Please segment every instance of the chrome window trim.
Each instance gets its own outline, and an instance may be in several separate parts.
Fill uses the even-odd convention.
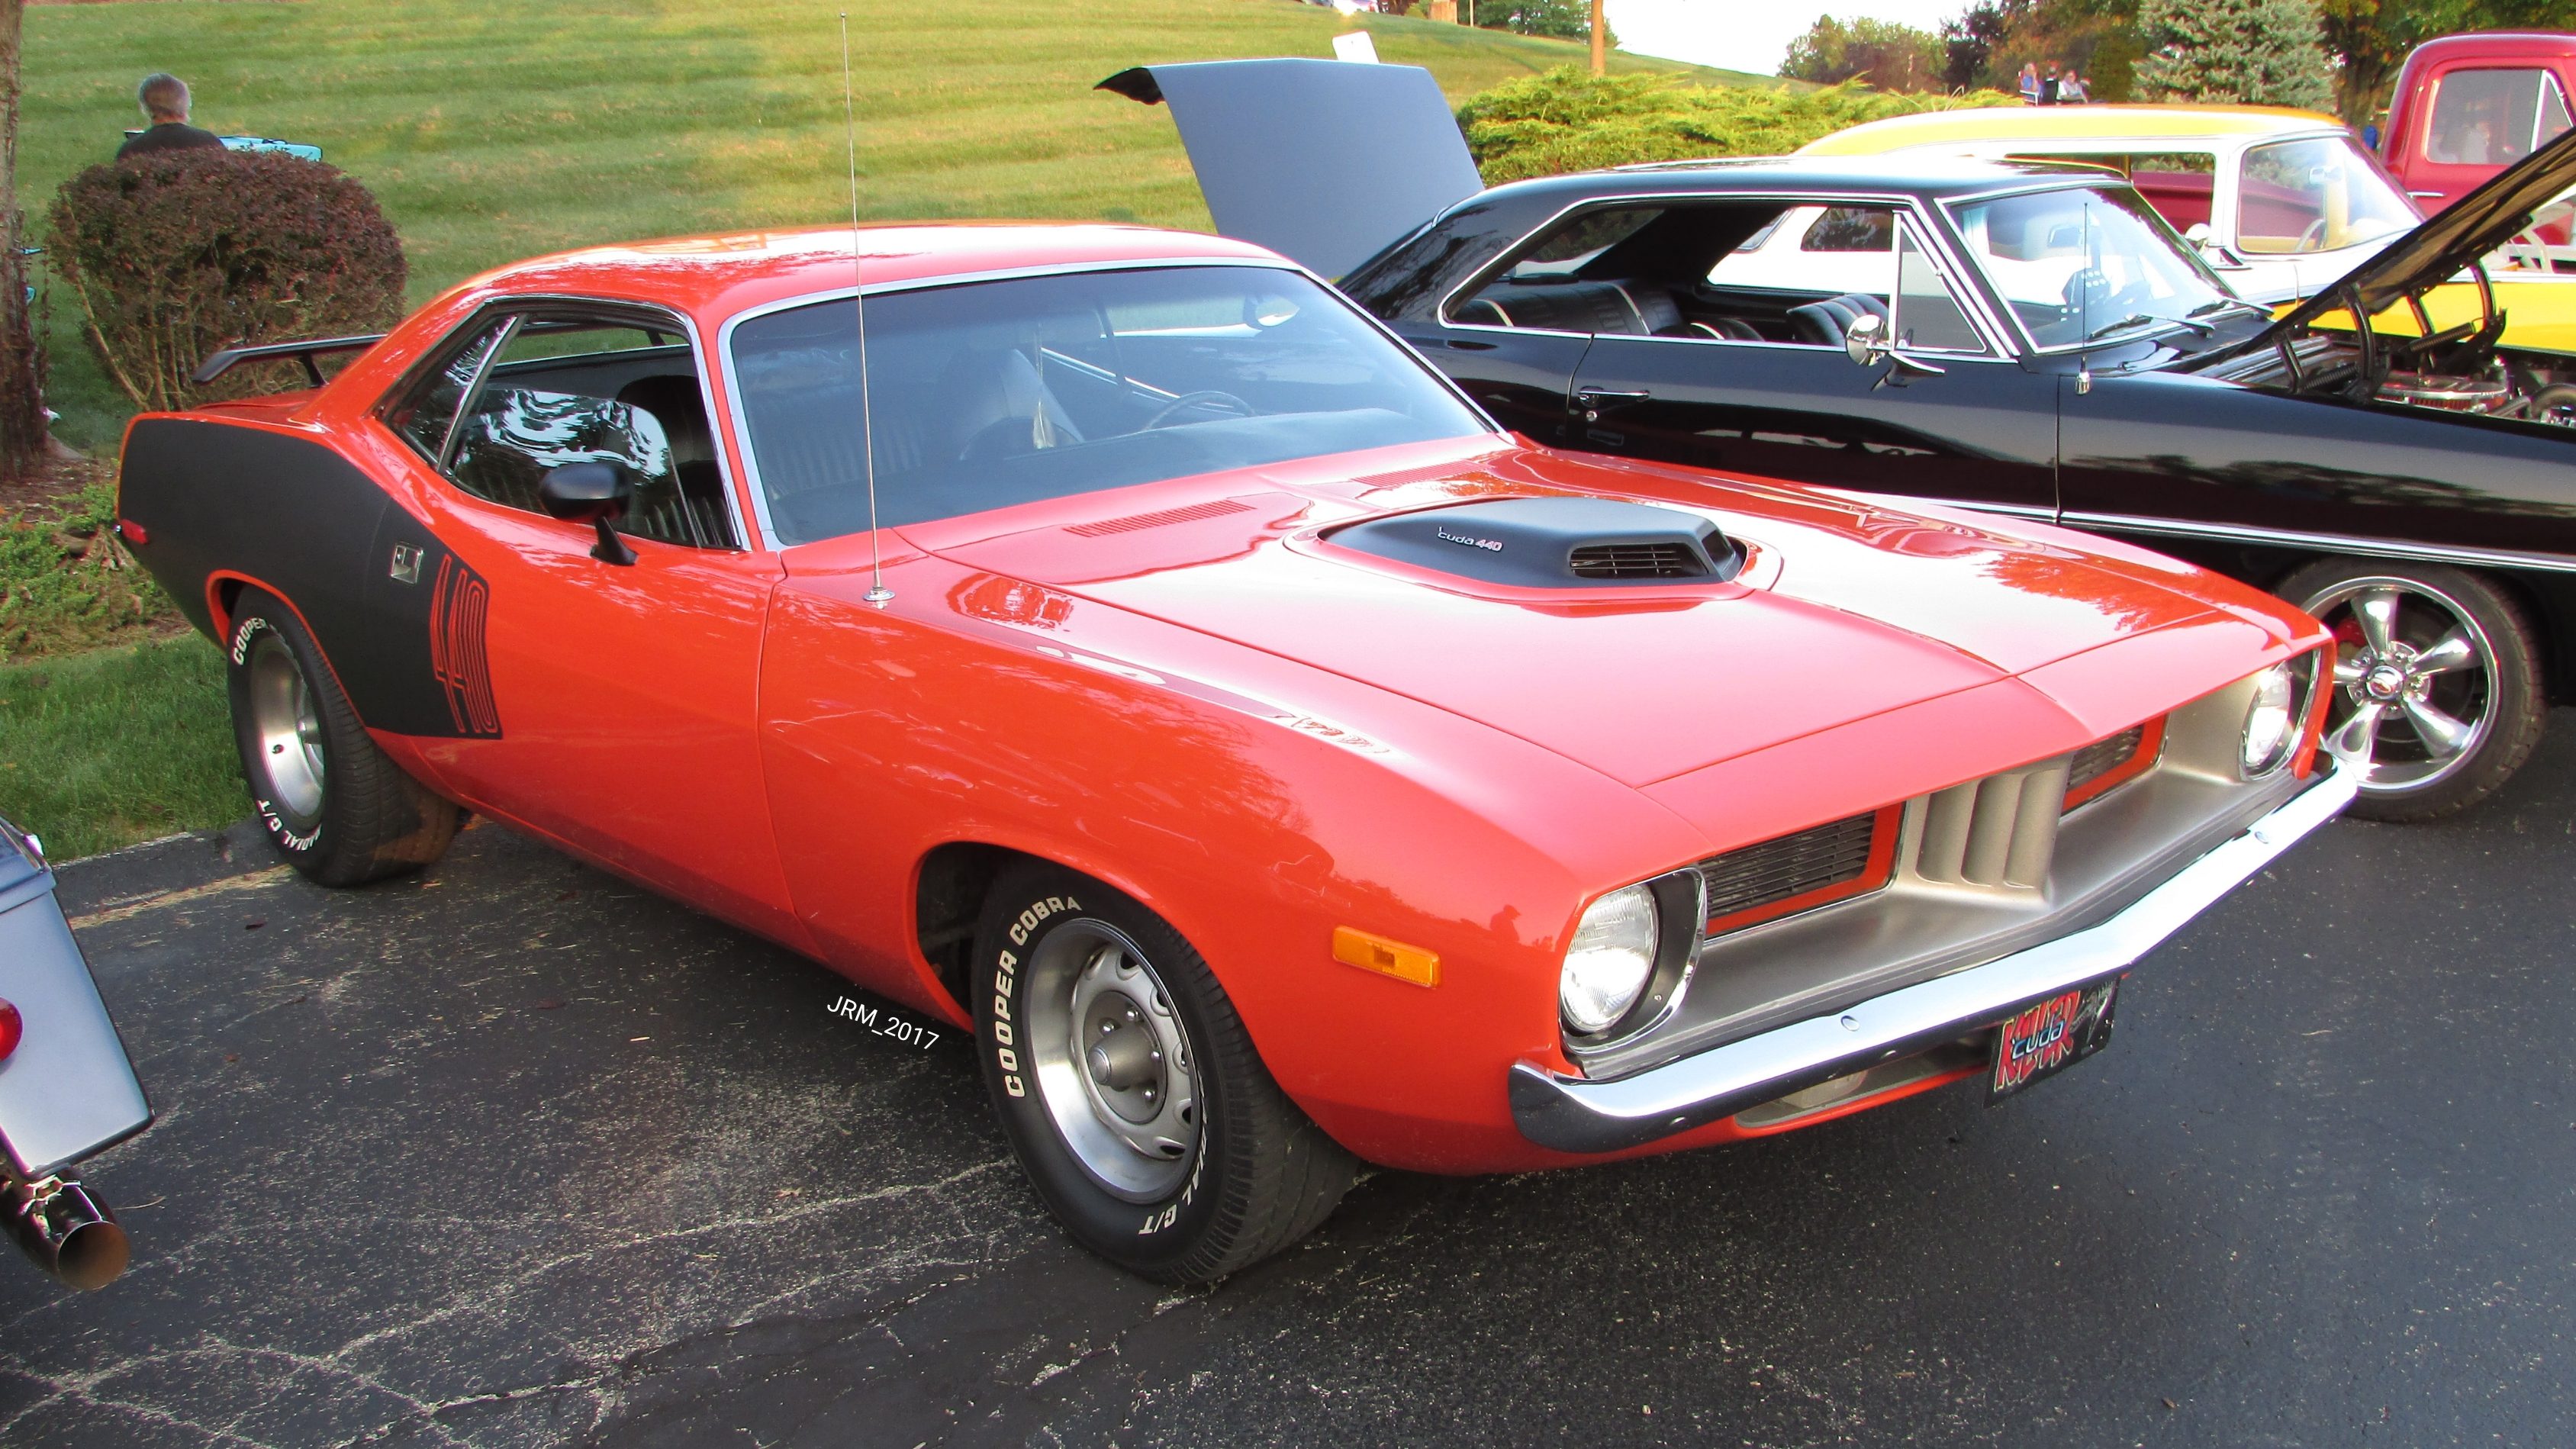
[[[2343,535],[2070,510],[2063,512],[2061,522],[2071,528],[2236,541],[2310,550],[2461,564],[2482,567],[2517,568],[2576,574],[2576,556],[2541,554],[2459,545],[2428,544]]]
[[[756,517],[761,544],[772,553],[803,545],[786,545],[775,531],[751,440],[736,369],[732,365],[736,329],[745,322],[806,306],[893,293],[1062,275],[1207,267],[1244,267],[1289,272],[1309,280],[1400,351],[1483,424],[1489,437],[1510,436],[1464,388],[1421,355],[1420,350],[1310,269],[1286,259],[1272,257],[1176,256],[1058,263],[916,277],[830,288],[763,303],[734,313],[719,326],[717,346],[731,422],[726,431],[736,453]]]
[[[1823,194],[1758,190],[1748,191],[1649,192],[1590,197],[1569,203],[1501,249],[1494,258],[1444,295],[1433,311],[1432,323],[1444,329],[1505,334],[1631,338],[1633,334],[1596,334],[1549,328],[1514,327],[1457,321],[1450,314],[1462,295],[1491,284],[1511,258],[1539,236],[1578,210],[1637,204],[1776,202],[1786,206],[1884,205],[1901,214],[1919,217],[1947,282],[1964,275],[1982,280],[1982,274],[1965,265],[1953,248],[1945,227],[1932,221],[1919,198],[1894,193],[1854,192]],[[1970,288],[1962,300],[1991,350],[1988,354],[1940,353],[1945,360],[2015,361],[2013,335],[1998,324],[1981,286]],[[1810,344],[1718,338],[1658,338],[1647,335],[1644,340],[1751,347],[1792,348],[1809,355],[1822,349]],[[2017,190],[2049,190],[2063,187],[2041,185]]]
[[[526,310],[551,306],[592,307],[651,312],[669,318],[676,324],[671,330],[686,337],[697,376],[701,405],[706,411],[712,436],[715,431],[715,400],[708,369],[711,359],[691,317],[664,304],[606,297],[551,293],[504,293],[487,300],[443,336],[433,355],[452,339],[464,336],[496,314],[508,314],[509,328],[487,356],[462,394],[437,458],[430,461],[432,472],[448,487],[481,503],[492,504],[455,483],[445,470],[460,424],[500,356],[514,338]],[[747,553],[754,550],[752,535],[745,525],[732,471],[718,447],[718,468],[735,542],[728,547],[703,547],[704,554]],[[408,396],[423,374],[413,373],[389,388],[369,414],[382,426],[384,408],[395,399]],[[672,547],[693,548],[698,546],[674,543]]]

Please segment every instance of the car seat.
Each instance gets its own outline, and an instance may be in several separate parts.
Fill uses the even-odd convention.
[[[961,352],[944,371],[939,390],[948,401],[949,436],[945,455],[960,461],[981,461],[1082,442],[1084,436],[1025,354],[1016,350]]]
[[[1844,344],[1850,324],[1865,314],[1886,320],[1890,315],[1886,304],[1879,298],[1868,294],[1852,293],[1789,309],[1787,314],[1797,341],[1822,346],[1840,347]]]
[[[691,375],[660,374],[637,379],[619,390],[615,402],[650,416],[660,427],[673,465],[673,486],[666,492],[648,487],[640,493],[625,528],[642,536],[703,547],[734,545],[712,430],[707,420],[697,379]]]

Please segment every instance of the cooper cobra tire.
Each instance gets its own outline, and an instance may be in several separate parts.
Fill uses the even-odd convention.
[[[2390,822],[2422,821],[2462,810],[2493,795],[2526,761],[2542,732],[2546,708],[2537,637],[2525,611],[2511,595],[2477,574],[2444,565],[2338,557],[2306,565],[2283,581],[2276,592],[2321,619],[2337,636],[2337,665],[2326,728],[2326,745],[2364,775],[2352,814]]]
[[[1240,1020],[1201,956],[1166,923],[1125,896],[1062,868],[1033,864],[1007,873],[988,896],[978,924],[974,981],[979,1058],[1003,1130],[1041,1198],[1083,1246],[1139,1274],[1171,1283],[1205,1283],[1246,1267],[1302,1238],[1329,1215],[1354,1180],[1356,1162],[1292,1104],[1263,1067]]]
[[[369,737],[308,633],[292,611],[263,591],[249,590],[237,602],[226,647],[229,696],[240,760],[258,818],[275,847],[303,874],[321,884],[345,887],[416,869],[441,857],[461,824],[463,812],[400,770]]]

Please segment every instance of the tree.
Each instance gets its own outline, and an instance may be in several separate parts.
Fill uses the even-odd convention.
[[[2315,0],[2143,0],[2138,25],[2144,54],[2133,69],[2139,95],[2164,100],[2278,105],[2327,110],[2334,102],[2333,70],[2323,43],[2320,17]]]
[[[2388,103],[2396,72],[2408,51],[2428,40],[2459,31],[2519,29],[2558,30],[2576,27],[2576,5],[2567,0],[2319,0],[2327,47],[2343,59],[2336,85],[2336,108],[2347,121],[2357,125],[2373,119]]]
[[[1589,33],[1591,0],[1476,0],[1474,18],[1477,27],[1571,40],[1586,40]],[[1616,36],[1605,24],[1605,43],[1615,48]]]
[[[1945,50],[1944,83],[1950,90],[1959,91],[1982,85],[1997,85],[2011,78],[1999,75],[1994,65],[1997,50],[2032,7],[2032,0],[1980,0],[1943,26],[1942,41]]]
[[[21,96],[21,46],[24,0],[0,0],[0,475],[18,476],[32,470],[44,456],[48,436],[43,400],[42,356],[35,339],[27,302],[24,216],[14,193]]]
[[[1910,92],[1942,88],[1948,58],[1941,37],[1899,23],[1864,17],[1846,22],[1822,15],[1807,33],[1791,43],[1780,75],[1829,85],[1856,78],[1880,90]]]

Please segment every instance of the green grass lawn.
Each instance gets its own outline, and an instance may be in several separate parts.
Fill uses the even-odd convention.
[[[826,223],[848,216],[837,11],[850,8],[864,212],[871,219],[970,217],[1112,219],[1205,228],[1207,215],[1167,112],[1090,90],[1093,82],[1136,63],[1283,55],[1325,56],[1345,23],[1330,11],[1281,0],[856,0],[403,0],[188,2],[31,7],[26,17],[20,200],[38,224],[62,180],[109,157],[137,116],[132,92],[143,73],[166,68],[190,82],[202,126],[310,142],[376,193],[407,243],[414,303],[482,269],[567,246],[691,232]],[[20,618],[0,662],[0,808],[66,858],[247,814],[232,756],[218,654],[195,637],[27,662],[23,656],[131,625],[59,597],[58,580],[16,576],[60,553],[49,521],[0,559],[0,595],[15,588]],[[1454,103],[1493,84],[1583,59],[1582,46],[1416,20],[1368,17],[1382,59],[1429,66]],[[112,452],[130,409],[89,357],[70,298],[51,294],[48,332],[59,435],[93,454]],[[1616,67],[1768,86],[1773,79],[1617,56]]]
[[[210,642],[192,635],[0,667],[0,814],[41,835],[52,858],[69,859],[180,831],[225,825],[250,813],[228,728],[221,656]]]
[[[138,118],[132,92],[142,73],[168,68],[192,84],[200,125],[313,143],[376,193],[407,243],[415,302],[495,264],[566,246],[698,231],[828,222],[848,216],[837,11],[850,9],[865,214],[873,219],[967,217],[1106,218],[1205,228],[1207,216],[1167,113],[1089,89],[1095,81],[1137,62],[1328,54],[1344,22],[1331,11],[1281,0],[856,0],[439,0],[33,6],[26,15],[21,200],[39,218],[64,178],[107,157]],[[1412,19],[1366,17],[1382,59],[1429,66],[1454,102],[1493,84],[1583,58],[1582,46]],[[61,435],[83,449],[112,448],[128,410],[80,343],[76,306],[55,295],[49,333]],[[1767,85],[1776,80],[1621,56],[1619,67]]]

